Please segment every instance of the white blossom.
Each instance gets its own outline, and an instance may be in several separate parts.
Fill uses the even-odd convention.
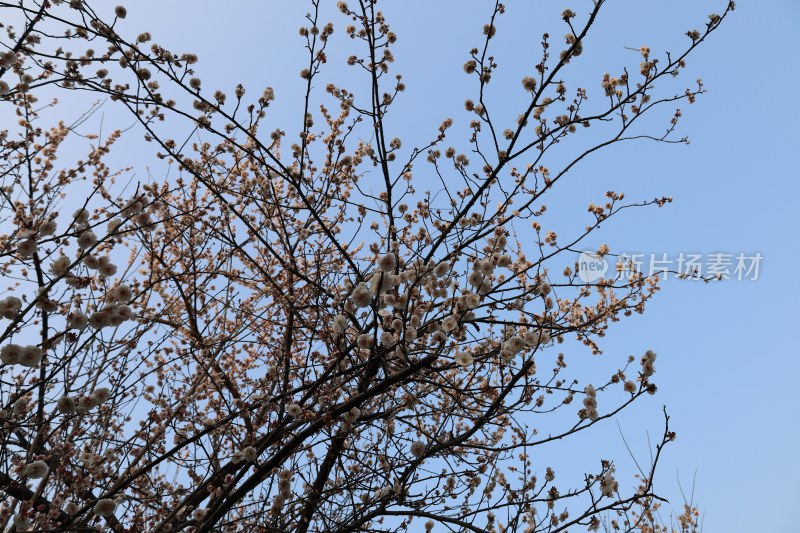
[[[296,418],[301,415],[303,411],[300,405],[296,403],[292,403],[286,407],[286,411],[289,416]]]
[[[656,354],[651,350],[647,350],[642,358],[641,362],[642,366],[642,374],[645,379],[653,375],[655,371],[654,363],[656,358]]]
[[[357,407],[354,406],[347,412],[342,416],[346,421],[350,423],[354,423],[361,415],[361,410]]]
[[[538,291],[541,295],[545,296],[549,295],[552,289],[551,285],[547,282],[546,281],[541,283],[538,287]]]
[[[372,295],[367,287],[364,283],[360,283],[353,291],[351,298],[352,302],[358,307],[361,308],[368,307],[370,304],[372,299]]]
[[[11,343],[12,344],[7,344],[0,348],[0,360],[3,364],[10,365],[17,364],[22,356],[23,351],[23,347],[19,345]]]
[[[19,414],[28,411],[30,404],[31,399],[30,395],[26,395],[17,399],[14,403],[12,409],[14,413]]]
[[[37,460],[24,466],[23,473],[26,477],[33,479],[37,479],[46,476],[49,471],[49,467],[45,461],[41,460]]]
[[[116,265],[112,264],[107,256],[105,256],[100,258],[99,265],[97,269],[101,276],[105,277],[109,277],[113,275],[118,271]]]
[[[106,517],[110,516],[114,513],[117,504],[114,500],[110,499],[99,499],[93,508],[93,513],[97,516],[102,517]]]
[[[473,309],[479,306],[481,300],[479,295],[475,293],[470,292],[465,295],[465,300],[466,304],[469,309]]]
[[[109,221],[107,225],[107,230],[109,234],[113,234],[117,232],[121,226],[122,226],[123,222],[121,219],[115,218],[110,220]]]
[[[132,198],[126,202],[121,212],[122,215],[128,217],[133,216],[142,212],[144,208],[144,201],[140,198]]]
[[[345,332],[347,328],[348,324],[348,320],[346,316],[341,314],[337,314],[333,319],[333,330],[335,334],[341,334]]]
[[[107,327],[111,325],[111,319],[110,314],[102,311],[96,311],[91,314],[88,321],[90,326],[94,329],[101,329]]]
[[[57,401],[56,406],[59,411],[64,414],[73,414],[76,409],[76,402],[72,397],[68,396],[61,396]]]
[[[395,254],[390,252],[382,256],[379,261],[379,266],[382,271],[387,272],[391,272],[396,268],[397,262]]]
[[[44,236],[48,236],[52,235],[56,232],[57,228],[57,224],[54,219],[50,219],[45,221],[40,225],[39,229],[39,233]]]
[[[78,238],[77,243],[80,248],[85,249],[92,247],[97,241],[97,237],[93,231],[87,229],[80,234]]]
[[[358,347],[363,349],[372,348],[374,340],[372,335],[368,333],[362,333],[357,338],[356,343]]]
[[[127,303],[131,300],[133,295],[131,289],[127,285],[121,284],[110,291],[108,295],[110,301],[115,302]]]
[[[102,404],[102,400],[100,396],[93,393],[83,397],[79,401],[81,406],[86,408],[87,410],[95,408]]]
[[[461,352],[455,356],[455,362],[462,367],[466,367],[470,365],[475,361],[472,355],[466,352]]]
[[[17,252],[20,257],[24,258],[28,258],[32,257],[36,253],[37,249],[36,241],[32,239],[24,239],[18,243],[17,248]]]
[[[71,263],[70,259],[66,256],[62,254],[51,263],[49,270],[53,275],[58,276],[65,274],[68,270]]]
[[[524,341],[526,345],[535,347],[537,346],[546,344],[550,342],[550,337],[549,333],[543,330],[537,331],[527,331],[523,336]]]
[[[513,336],[507,340],[504,344],[505,349],[512,352],[516,354],[520,351],[525,347],[525,342],[521,337],[517,336]]]
[[[40,296],[36,303],[36,307],[47,313],[51,313],[55,312],[58,308],[58,303],[50,299],[45,296]]]
[[[380,339],[380,344],[384,346],[388,346],[393,344],[394,342],[394,336],[391,332],[385,331],[381,334]]]
[[[451,332],[457,327],[458,323],[457,318],[451,315],[447,317],[442,321],[442,329],[446,332]]]
[[[609,470],[602,477],[600,481],[600,487],[602,495],[606,497],[612,497],[614,493],[618,490],[618,483],[615,479],[613,473],[613,468],[609,468]]]
[[[88,222],[90,213],[86,209],[80,208],[73,213],[73,217],[76,223],[81,224],[85,224]]]
[[[4,299],[0,301],[0,316],[9,319],[15,319],[18,315],[21,309],[22,305],[22,301],[18,298],[14,296],[9,296]]]
[[[99,258],[88,253],[83,260],[83,264],[88,268],[94,270],[98,269],[100,265],[100,261]]]
[[[143,212],[138,214],[133,217],[133,221],[139,228],[147,231],[151,231],[155,229],[151,219],[150,213],[146,212]]]
[[[591,385],[589,385],[584,388],[585,395],[583,402],[586,414],[586,417],[593,421],[597,420],[599,416],[597,409],[596,392],[595,388]]]
[[[27,367],[32,368],[38,365],[42,358],[43,353],[40,347],[33,345],[23,347],[18,363]]]
[[[89,321],[88,317],[79,310],[75,310],[69,314],[67,321],[67,329],[73,329],[82,330],[87,326]]]
[[[491,259],[485,259],[480,261],[475,264],[475,270],[485,276],[491,275],[494,270],[494,266]]]
[[[375,272],[370,279],[370,291],[372,295],[384,294],[396,286],[397,282],[397,278],[393,274],[386,272]]]
[[[413,455],[418,458],[423,457],[425,453],[426,447],[424,443],[420,441],[416,441],[411,444],[410,450]]]
[[[245,461],[250,462],[255,462],[257,458],[257,449],[252,446],[248,446],[242,450],[242,456]]]
[[[474,271],[469,274],[467,281],[470,285],[477,288],[483,284],[483,276],[480,272]]]
[[[90,396],[94,402],[95,402],[99,405],[104,402],[111,398],[111,390],[106,387],[101,387],[96,389],[92,392]]]
[[[31,524],[31,520],[24,516],[19,514],[15,514],[12,520],[13,526],[16,531],[27,531]]]

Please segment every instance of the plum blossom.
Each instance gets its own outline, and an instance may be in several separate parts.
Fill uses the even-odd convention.
[[[475,293],[470,292],[465,295],[465,303],[469,309],[474,309],[480,305],[481,300],[479,295]]]
[[[112,499],[101,499],[96,502],[93,508],[93,512],[96,516],[103,517],[107,517],[112,515],[116,509],[117,503]]]
[[[20,365],[31,368],[36,367],[42,359],[43,353],[41,347],[30,345],[23,348],[18,362]]]
[[[353,424],[361,415],[361,410],[357,407],[352,407],[349,411],[344,414],[343,417],[347,422]]]
[[[420,458],[424,456],[426,449],[426,447],[424,443],[420,441],[416,441],[411,444],[410,451],[415,457]]]
[[[552,289],[552,287],[549,283],[545,281],[540,284],[537,288],[538,288],[538,292],[543,296],[547,296],[551,293]]]
[[[454,330],[458,324],[458,319],[454,316],[451,315],[447,317],[442,321],[442,329],[446,332],[450,332]]]
[[[385,272],[377,272],[369,279],[371,296],[372,295],[384,294],[393,288],[397,285],[397,277],[391,273]]]
[[[17,251],[18,255],[22,258],[28,258],[33,257],[37,250],[37,245],[35,240],[28,238],[30,239],[25,239],[19,242],[17,246]]]
[[[352,302],[358,307],[361,308],[368,307],[372,300],[372,295],[369,289],[364,283],[360,283],[353,291],[351,298]]]
[[[467,352],[461,352],[456,355],[454,359],[457,364],[463,367],[469,366],[473,364],[474,360],[473,356]]]
[[[365,349],[372,348],[374,340],[372,335],[368,333],[363,333],[358,336],[356,343],[359,348]]]
[[[41,460],[38,460],[33,462],[26,465],[23,470],[23,475],[31,479],[38,479],[46,476],[49,471],[49,467],[45,461]]]
[[[16,319],[21,309],[22,305],[22,301],[18,298],[14,296],[9,296],[0,301],[0,316],[7,319]]]
[[[544,330],[539,330],[535,331],[530,331],[526,332],[523,336],[524,341],[526,345],[534,347],[547,344],[549,343],[551,339],[549,333]]]
[[[246,446],[241,452],[243,460],[252,463],[256,461],[258,454],[256,448],[252,446]]]
[[[56,232],[57,228],[57,224],[54,219],[50,219],[45,221],[40,225],[39,230],[39,234],[43,236],[48,236],[52,235]]]
[[[71,263],[70,259],[66,256],[62,254],[51,263],[49,270],[53,275],[58,276],[65,274],[69,269]]]
[[[59,411],[64,414],[73,414],[76,410],[76,402],[72,397],[68,396],[62,396],[56,401],[56,406]]]
[[[90,214],[86,209],[80,208],[73,213],[73,217],[76,223],[80,225],[86,224],[88,222]]]
[[[101,387],[96,389],[91,393],[90,397],[99,405],[104,402],[111,398],[111,390],[106,387]]]
[[[599,417],[597,409],[596,390],[592,385],[589,385],[584,388],[585,396],[583,400],[583,404],[585,409],[586,417],[587,418],[595,422]]]
[[[381,270],[388,273],[394,271],[397,264],[397,260],[394,253],[387,253],[380,258],[378,264]]]
[[[381,334],[379,341],[380,339],[380,344],[384,346],[388,346],[394,343],[394,336],[391,332],[385,331]]]
[[[77,242],[78,246],[82,249],[87,249],[93,246],[97,241],[97,237],[93,231],[87,229],[82,232],[78,238]]]
[[[85,328],[88,324],[89,320],[87,316],[79,310],[75,310],[68,315],[67,324],[67,329],[74,329],[81,330]]]
[[[656,353],[651,350],[647,350],[641,360],[642,368],[642,375],[644,379],[646,379],[653,375],[655,371],[654,363],[656,358]]]
[[[0,348],[0,361],[4,364],[9,365],[18,364],[22,356],[23,351],[23,347],[19,345],[11,343],[12,344],[7,344]]]
[[[348,320],[346,316],[341,314],[338,314],[334,316],[332,323],[334,334],[341,334],[345,332],[347,328],[348,324]]]
[[[614,492],[618,491],[618,483],[615,479],[613,474],[615,470],[611,466],[606,472],[600,479],[600,484],[601,494],[606,497],[613,497]]]
[[[99,263],[97,269],[101,276],[105,277],[109,277],[113,275],[117,272],[117,266],[110,262],[110,258],[108,256],[104,256],[99,258]]]
[[[469,274],[467,281],[470,285],[477,288],[483,284],[484,278],[480,272],[474,271]]]
[[[133,295],[131,290],[128,286],[124,284],[120,284],[110,291],[109,290],[108,296],[110,301],[115,302],[127,303],[131,300]]]

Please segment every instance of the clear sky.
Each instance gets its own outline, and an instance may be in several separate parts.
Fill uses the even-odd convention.
[[[616,147],[576,169],[548,206],[563,224],[585,225],[585,206],[607,190],[624,191],[630,200],[672,195],[675,202],[663,209],[634,211],[607,225],[593,245],[608,243],[613,250],[653,253],[759,253],[763,256],[757,281],[731,281],[709,284],[668,279],[645,313],[613,325],[603,345],[607,355],[640,354],[649,347],[658,353],[656,381],[660,391],[620,419],[621,427],[635,454],[647,458],[647,432],[657,439],[662,405],[666,404],[679,439],[668,449],[657,485],[676,505],[680,504],[677,476],[688,491],[696,471],[695,499],[704,513],[706,532],[799,532],[795,510],[800,499],[800,464],[796,452],[800,421],[797,388],[800,366],[796,329],[800,329],[800,290],[793,274],[800,263],[796,204],[800,195],[795,158],[800,150],[796,132],[800,119],[795,92],[800,84],[800,3],[795,0],[742,0],[730,18],[689,60],[689,70],[668,92],[677,90],[701,76],[708,91],[694,106],[685,105],[679,134],[691,136],[691,145],[628,144]],[[231,89],[237,81],[257,92],[267,84],[276,88],[276,120],[282,128],[293,132],[299,125],[299,71],[306,62],[297,28],[304,22],[305,2],[240,0],[235,2],[138,0],[130,3],[123,34],[149,30],[159,44],[200,54],[199,73],[207,87]],[[475,0],[387,0],[384,9],[398,38],[395,71],[404,74],[408,88],[389,124],[407,144],[423,144],[447,115],[464,125],[463,99],[474,96],[474,87],[460,69],[470,48],[479,44],[481,28],[490,13],[490,2]],[[648,45],[658,57],[689,42],[684,33],[705,23],[707,14],[724,10],[724,0],[610,0],[581,56],[570,68],[594,94],[599,94],[601,73],[639,64],[639,53],[625,49]],[[519,80],[538,59],[541,31],[549,31],[560,45],[565,28],[557,15],[567,6],[583,16],[591,7],[591,1],[506,0],[507,14],[499,20],[494,51],[501,68],[490,86],[498,115],[517,116],[511,105],[520,96]],[[559,452],[576,459],[598,445],[615,457],[626,453],[615,425]],[[140,146],[125,145],[113,155],[143,177],[154,159]],[[349,71],[334,44],[327,76],[345,86]],[[333,12],[334,0],[323,0],[326,16],[335,20],[341,38],[342,22]],[[108,108],[107,121],[116,127],[129,121]],[[663,131],[662,123],[651,123],[653,132]]]

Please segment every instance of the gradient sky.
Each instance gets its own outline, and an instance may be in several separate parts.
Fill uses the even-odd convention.
[[[702,77],[708,91],[694,106],[685,105],[679,134],[691,137],[690,146],[643,143],[618,145],[576,169],[547,205],[564,228],[586,225],[586,205],[607,190],[624,191],[630,200],[672,195],[675,201],[663,209],[635,210],[608,224],[590,246],[608,243],[613,250],[661,253],[762,253],[760,279],[709,284],[668,279],[645,313],[613,325],[603,345],[606,356],[585,356],[587,370],[606,368],[604,357],[638,354],[651,347],[658,353],[656,380],[660,391],[620,417],[620,426],[637,457],[647,459],[647,434],[659,438],[662,405],[666,404],[679,439],[668,448],[656,482],[661,492],[679,507],[678,477],[687,492],[696,473],[695,500],[703,512],[707,532],[800,532],[795,511],[800,495],[800,463],[794,450],[800,435],[797,382],[800,372],[798,341],[800,289],[793,273],[800,264],[796,207],[800,193],[795,166],[800,147],[795,131],[800,121],[794,93],[800,83],[800,3],[795,0],[742,0],[733,14],[689,60],[689,70],[667,92],[679,90],[696,77]],[[205,88],[220,87],[230,92],[236,81],[258,92],[266,85],[274,86],[278,97],[274,119],[287,131],[298,130],[301,82],[297,73],[306,61],[297,29],[303,22],[305,2],[240,0],[236,2],[138,0],[129,4],[129,15],[120,30],[126,35],[149,29],[157,42],[178,50],[194,51],[202,57],[197,69]],[[398,38],[394,71],[403,73],[408,88],[388,124],[407,144],[423,144],[447,115],[464,127],[463,99],[474,96],[474,85],[460,70],[470,48],[480,43],[480,31],[490,12],[490,2],[474,0],[389,0],[383,7]],[[686,30],[704,25],[708,13],[724,10],[724,0],[610,0],[581,56],[570,65],[575,77],[598,96],[601,73],[639,65],[639,53],[625,49],[648,45],[656,56],[687,43]],[[550,31],[559,47],[565,28],[557,15],[567,6],[583,16],[590,9],[591,1],[507,0],[493,49],[501,68],[489,87],[499,116],[516,116],[521,95],[519,80],[538,60],[540,33]],[[600,449],[624,460],[625,450],[616,425],[549,452],[581,467],[582,457]],[[144,146],[125,140],[112,155],[122,165],[132,165],[139,178],[158,167]],[[334,43],[326,76],[346,86],[349,71]],[[131,119],[105,105],[107,127],[126,125]],[[342,21],[333,12],[333,0],[323,0],[325,18],[333,19],[342,38]],[[651,123],[650,132],[662,132],[662,123]],[[88,95],[66,97],[86,104]]]

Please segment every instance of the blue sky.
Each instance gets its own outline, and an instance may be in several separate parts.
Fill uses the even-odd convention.
[[[641,143],[617,146],[577,168],[548,205],[561,224],[585,225],[585,206],[607,190],[624,191],[629,199],[671,195],[675,201],[666,208],[634,211],[606,225],[594,245],[608,242],[613,251],[726,253],[762,253],[760,280],[706,284],[668,279],[645,313],[615,324],[603,344],[607,357],[641,353],[650,347],[658,353],[656,380],[660,391],[620,419],[621,428],[636,454],[647,457],[647,432],[657,439],[662,405],[666,404],[679,439],[670,447],[660,468],[660,491],[679,505],[678,475],[687,491],[696,472],[696,500],[705,514],[705,531],[800,531],[792,511],[800,497],[800,463],[794,451],[799,436],[796,385],[800,370],[797,338],[800,295],[794,269],[800,266],[795,203],[800,196],[795,157],[800,148],[795,130],[800,119],[793,92],[800,83],[800,2],[789,0],[742,0],[733,15],[689,60],[688,71],[668,93],[701,76],[708,91],[694,106],[685,105],[679,133],[691,137],[690,146]],[[143,0],[130,2],[125,34],[148,29],[159,44],[200,54],[198,70],[206,88],[243,83],[255,92],[269,84],[277,90],[275,120],[287,131],[296,130],[302,116],[298,107],[302,82],[296,74],[306,61],[297,31],[306,8],[304,2],[242,0],[221,5],[208,0],[169,3]],[[425,143],[446,116],[464,120],[463,99],[474,96],[474,87],[460,69],[470,48],[479,44],[480,30],[490,12],[489,3],[476,0],[389,0],[383,9],[398,36],[395,71],[403,74],[409,87],[388,123],[408,145]],[[703,24],[708,13],[724,9],[723,0],[611,0],[582,56],[570,66],[578,79],[597,95],[601,73],[639,64],[639,55],[624,48],[648,45],[656,56],[686,44],[685,31]],[[541,31],[550,31],[557,43],[565,30],[557,15],[567,6],[583,16],[592,4],[587,0],[560,2],[508,0],[494,47],[501,68],[490,86],[499,115],[516,116],[522,75],[537,61]],[[570,461],[600,447],[614,457],[626,454],[615,425],[569,447],[552,450]],[[135,141],[125,141],[114,156],[144,177],[152,160]],[[350,73],[334,46],[327,76],[345,83]],[[131,120],[106,106],[109,125],[122,126]],[[586,362],[587,370],[606,368],[602,357]],[[340,35],[342,21],[329,9]],[[663,123],[651,123],[651,131],[661,132]]]

